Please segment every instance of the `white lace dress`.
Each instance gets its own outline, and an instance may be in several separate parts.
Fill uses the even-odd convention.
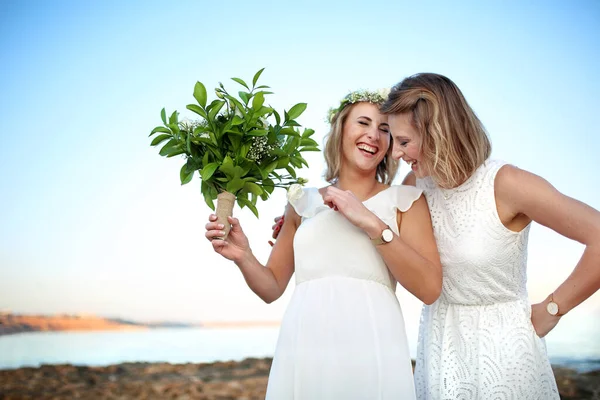
[[[296,287],[283,319],[268,383],[267,400],[370,399],[415,399],[414,382],[402,311],[394,292],[395,283],[381,257],[365,233],[353,225],[339,213],[324,205],[317,188],[307,188],[299,200],[289,200],[303,220],[294,237],[294,251]],[[375,213],[397,233],[396,210],[406,211],[421,194],[421,190],[406,186],[392,186],[364,202],[365,206]]]
[[[537,336],[530,320],[531,310],[526,289],[526,267],[529,226],[519,233],[509,230],[502,224],[497,213],[494,192],[494,178],[504,162],[488,160],[462,185],[454,189],[439,189],[430,178],[417,180],[417,187],[423,190],[429,205],[436,239],[443,268],[443,289],[440,298],[430,306],[424,306],[422,312],[415,375],[415,381],[418,399],[437,400],[463,399],[538,400],[559,399],[556,383],[547,355],[544,341]]]

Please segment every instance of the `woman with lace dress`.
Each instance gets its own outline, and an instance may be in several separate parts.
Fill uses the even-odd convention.
[[[236,263],[249,287],[268,304],[281,296],[295,271],[296,286],[282,322],[267,389],[267,399],[283,400],[288,399],[415,399],[415,388],[402,311],[394,292],[396,281],[428,305],[437,299],[441,290],[441,267],[427,206],[421,190],[411,186],[389,186],[397,170],[397,162],[390,158],[390,136],[387,118],[378,111],[384,97],[371,92],[355,92],[346,97],[332,113],[331,128],[325,151],[327,167],[326,179],[331,185],[321,189],[292,187],[288,193],[289,204],[278,239],[265,266],[255,258],[238,220],[230,217],[232,228],[226,241],[213,239],[223,234],[214,214],[209,217],[206,234],[216,252]]]
[[[388,115],[393,144],[393,159],[402,159],[411,165],[412,171],[404,182],[423,190],[428,203],[443,270],[443,286],[441,296],[433,304],[424,306],[422,311],[415,376],[417,396],[421,400],[464,399],[560,399],[542,338],[556,326],[562,316],[600,289],[600,213],[587,205],[562,194],[541,177],[500,161],[490,159],[491,146],[484,128],[456,85],[449,78],[424,72],[405,79],[393,88],[381,111]],[[583,255],[570,276],[540,303],[530,305],[526,288],[526,268],[528,233],[533,220],[587,246]]]

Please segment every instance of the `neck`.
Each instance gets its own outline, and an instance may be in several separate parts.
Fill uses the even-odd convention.
[[[385,185],[377,181],[376,176],[376,171],[365,173],[347,168],[342,167],[336,185],[339,189],[352,191],[359,200],[363,201],[371,197],[379,191]]]

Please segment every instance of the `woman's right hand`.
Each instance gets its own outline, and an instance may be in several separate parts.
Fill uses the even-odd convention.
[[[245,235],[237,218],[228,217],[228,220],[231,225],[231,229],[226,240],[216,239],[223,236],[223,225],[218,223],[216,215],[212,214],[209,217],[209,222],[205,225],[206,231],[205,236],[212,244],[214,251],[228,259],[237,263],[241,262],[246,257],[251,253],[247,236]]]
[[[275,223],[272,227],[273,232],[272,235],[273,239],[277,239],[284,222],[284,215],[277,217],[274,219]]]

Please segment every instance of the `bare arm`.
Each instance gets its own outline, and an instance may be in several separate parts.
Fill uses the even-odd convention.
[[[495,183],[497,207],[502,222],[510,229],[512,224],[517,224],[519,228],[532,220],[551,229],[564,236],[577,241],[585,245],[585,251],[571,274],[553,293],[554,300],[559,306],[559,312],[563,314],[569,311],[594,294],[600,287],[600,212],[581,202],[562,194],[543,178],[507,164],[499,170]],[[554,317],[554,325],[544,309],[542,313],[531,315],[536,329],[543,336],[558,322],[558,318]],[[548,303],[550,296],[542,304]]]
[[[410,209],[398,215],[400,236],[395,236],[391,243],[378,245],[377,249],[384,259],[386,264],[398,282],[410,292],[426,304],[431,304],[437,300],[442,290],[442,270],[436,243],[434,237],[429,210],[425,198],[422,196],[414,203]],[[380,222],[384,225],[366,232],[371,237],[379,236],[386,225]]]
[[[231,218],[232,227],[228,240],[212,240],[213,247],[216,252],[235,262],[239,268],[251,290],[267,303],[273,302],[283,294],[289,282],[294,271],[293,238],[301,220],[292,207],[287,207],[284,222],[277,241],[265,266],[258,261],[249,247],[247,239],[237,219]],[[218,228],[211,215],[211,221],[206,226],[206,237],[210,240],[220,234]]]

